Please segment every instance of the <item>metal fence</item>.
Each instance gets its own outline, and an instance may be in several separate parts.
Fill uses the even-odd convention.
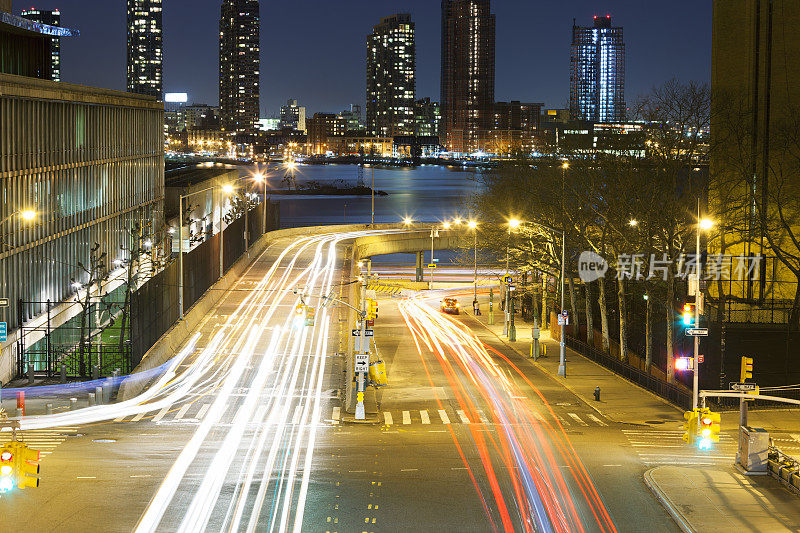
[[[655,377],[639,369],[590,346],[583,342],[572,337],[566,336],[566,344],[570,348],[621,376],[652,392],[678,406],[685,409],[690,409],[692,404],[692,397],[689,392]]]
[[[82,311],[62,324],[54,324],[51,318],[52,302],[19,301],[20,309],[36,304],[46,308],[46,317],[22,325],[15,366],[17,377],[25,376],[31,364],[36,376],[54,377],[64,372],[71,378],[84,378],[92,375],[92,368],[98,366],[101,375],[108,375],[117,369],[128,374],[138,365],[144,355],[178,319],[178,290],[179,268],[176,260],[169,265],[131,293],[125,331],[121,331],[118,320],[124,300],[124,285],[109,293],[93,300],[85,313],[88,321],[82,336],[92,339],[80,345],[81,329],[80,323]],[[220,234],[215,234],[184,255],[184,304],[187,311],[220,277]],[[225,272],[245,253],[244,217],[239,217],[224,230],[223,262]],[[265,205],[267,210],[267,232],[279,228],[279,214],[278,203],[261,204],[248,212],[249,239],[251,245],[262,235]]]

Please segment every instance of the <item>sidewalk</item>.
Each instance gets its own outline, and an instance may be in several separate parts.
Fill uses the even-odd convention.
[[[800,501],[797,496],[781,486],[780,482],[768,476],[745,476],[736,471],[733,466],[726,468],[661,466],[647,471],[644,476],[646,483],[672,516],[684,532],[748,531],[767,532],[800,531]]]
[[[488,298],[480,296],[482,316],[473,316],[470,306],[464,308],[465,314],[469,316],[467,323],[479,321],[483,328],[475,328],[477,334],[484,328],[495,335],[505,344],[513,349],[581,399],[590,407],[608,419],[617,422],[646,425],[665,425],[675,429],[683,423],[682,412],[679,408],[630,382],[568,348],[566,350],[566,378],[558,375],[560,344],[550,339],[548,331],[541,331],[540,344],[547,344],[547,355],[534,362],[530,357],[532,326],[516,317],[517,342],[510,342],[503,334],[503,313],[496,308],[494,313],[495,325],[489,325]],[[594,400],[593,391],[598,385],[601,391],[599,402]]]
[[[697,466],[690,468],[675,466],[662,466],[648,470],[644,475],[644,481],[682,530],[688,532],[749,531],[767,532],[800,531],[800,499],[770,476],[745,476],[731,466]],[[530,363],[570,390],[588,405],[607,418],[619,422],[647,425],[656,428],[679,429],[683,422],[680,409],[571,350],[566,349],[567,377],[558,376],[559,354],[559,343],[550,339],[548,331],[542,331],[540,341],[547,346],[547,356]],[[488,300],[481,299],[482,316],[475,317],[469,309],[467,324],[479,322],[476,333],[487,330],[522,356],[529,358],[532,333],[532,326],[517,319],[517,342],[510,342],[503,335],[503,313],[495,311],[495,325],[488,325]],[[594,401],[592,394],[595,386],[599,385],[601,389],[601,402]],[[650,413],[645,416],[637,413]]]

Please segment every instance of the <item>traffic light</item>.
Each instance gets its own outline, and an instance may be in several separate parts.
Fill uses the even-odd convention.
[[[696,410],[691,411],[684,412],[684,417],[685,421],[683,425],[684,430],[683,439],[687,444],[693,444],[696,438],[697,432],[697,418],[698,414]]]
[[[676,371],[690,371],[694,369],[694,358],[688,357],[679,357],[675,359],[675,367]]]
[[[682,319],[684,326],[690,327],[695,325],[695,314],[696,304],[692,303],[684,303],[683,310]]]
[[[40,455],[39,451],[31,449],[24,443],[17,442],[15,446],[16,450],[16,486],[21,489],[29,487],[38,487],[39,483],[38,475],[40,467],[39,468]]]
[[[7,492],[13,489],[15,481],[15,450],[10,446],[0,447],[0,493]]]
[[[700,410],[700,440],[697,446],[701,449],[706,450],[710,449],[712,443],[718,443],[720,430],[721,416],[719,413],[714,413],[708,408],[704,408]]]
[[[741,360],[740,378],[740,382],[743,383],[749,378],[752,378],[753,364],[754,361],[753,358],[746,357],[742,357]]]
[[[374,299],[367,299],[367,320],[375,320],[378,316],[378,302]]]

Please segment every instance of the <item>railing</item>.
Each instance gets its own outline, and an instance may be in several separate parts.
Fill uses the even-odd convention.
[[[692,404],[692,397],[689,392],[655,377],[640,369],[626,363],[587,344],[577,339],[567,336],[566,341],[567,346],[582,355],[598,363],[606,368],[684,409],[690,409]]]
[[[800,464],[794,458],[787,455],[774,446],[770,446],[768,453],[767,469],[770,475],[784,483],[796,492],[800,492]]]

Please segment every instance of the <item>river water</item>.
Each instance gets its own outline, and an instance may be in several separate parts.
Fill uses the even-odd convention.
[[[387,192],[388,196],[375,196],[375,223],[399,223],[407,216],[418,222],[435,222],[452,219],[457,216],[468,218],[469,214],[467,204],[470,198],[478,189],[481,170],[472,168],[461,169],[431,165],[414,167],[364,167],[364,180],[366,187],[370,187],[374,170],[375,189]],[[331,196],[284,196],[274,195],[271,200],[280,202],[281,226],[285,228],[316,225],[370,223],[371,196],[353,197]],[[357,180],[357,165],[307,165],[299,164],[295,172],[295,178],[298,184],[314,181],[327,184],[342,180],[353,186]],[[284,171],[270,171],[270,187],[277,189],[286,188],[286,184],[280,182]]]

